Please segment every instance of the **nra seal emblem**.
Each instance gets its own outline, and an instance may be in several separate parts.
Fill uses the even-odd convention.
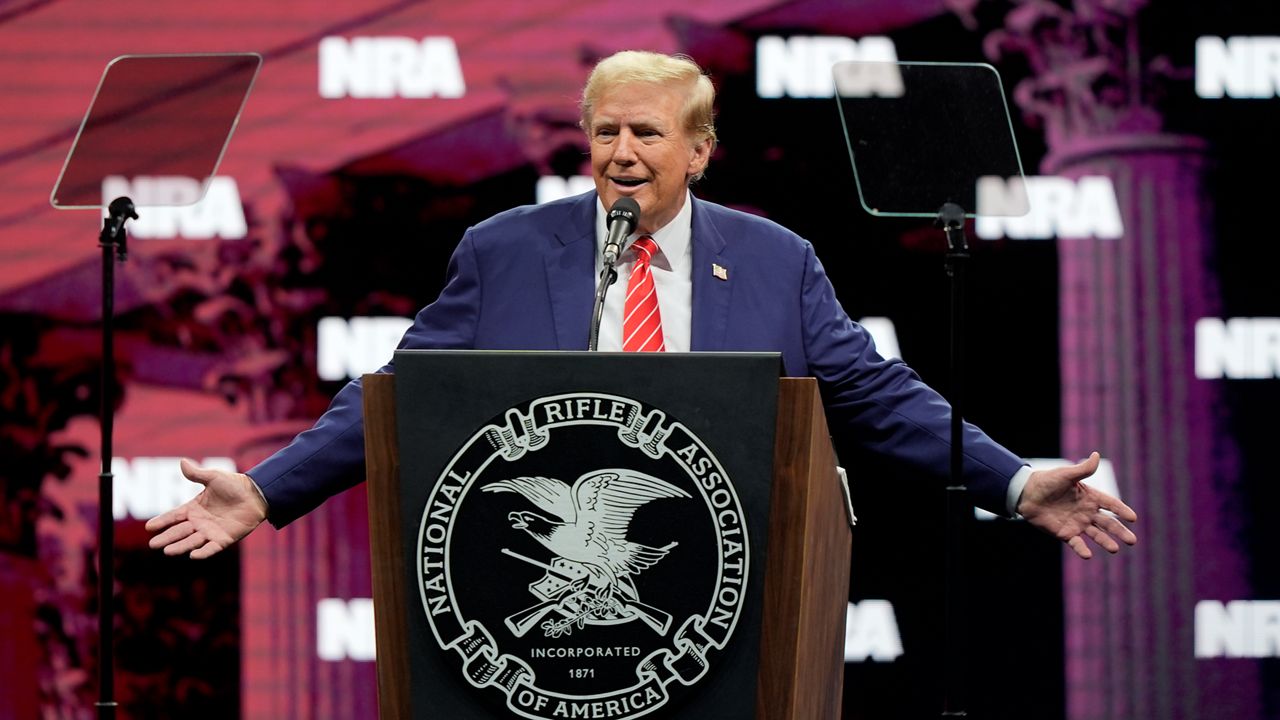
[[[470,437],[435,481],[421,514],[417,544],[417,584],[426,617],[439,647],[454,657],[465,680],[486,696],[495,711],[502,706],[526,718],[636,718],[675,703],[707,676],[734,633],[745,601],[750,563],[746,521],[735,487],[714,454],[680,421],[631,398],[599,393],[576,393],[540,398],[510,409]]]

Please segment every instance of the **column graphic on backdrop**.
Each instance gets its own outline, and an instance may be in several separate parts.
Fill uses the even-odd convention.
[[[1145,508],[1142,533],[1149,539],[1121,562],[1064,562],[1068,718],[1072,720],[1217,718],[1224,707],[1240,718],[1260,714],[1257,667],[1196,662],[1192,613],[1201,597],[1249,597],[1245,562],[1225,520],[1238,486],[1237,448],[1221,418],[1216,386],[1195,379],[1193,327],[1197,319],[1215,315],[1221,298],[1210,261],[1212,210],[1204,190],[1207,146],[1202,138],[1166,133],[1156,90],[1167,76],[1152,50],[1139,44],[1136,27],[1143,3],[1128,3],[1105,13],[1076,2],[1072,10],[1049,4],[1026,4],[1008,13],[1005,30],[988,35],[987,48],[993,60],[1006,53],[1026,55],[1032,74],[1013,91],[1020,108],[1043,123],[1049,151],[1040,171],[1072,179],[1101,175],[1112,178],[1125,231],[1121,237],[1059,237],[1062,454],[1077,459],[1098,448],[1114,462],[1121,492],[1134,507]]]

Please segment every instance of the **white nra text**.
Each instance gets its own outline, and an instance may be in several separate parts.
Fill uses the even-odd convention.
[[[1123,236],[1124,228],[1113,184],[1108,176],[1084,176],[1076,179],[1054,176],[1029,176],[1023,180],[1016,178],[983,177],[979,179],[976,189],[977,218],[974,226],[978,237],[984,239],[1040,240],[1058,238],[1084,238],[1115,239]],[[1003,216],[1010,208],[1015,212],[1028,204],[1030,210],[1023,215]]]
[[[131,458],[113,457],[111,467],[113,478],[113,518],[118,521],[129,519],[145,520],[180,505],[195,496],[203,489],[201,485],[189,481],[181,474],[178,457],[137,457]],[[200,464],[204,467],[236,472],[235,462],[229,457],[206,457]]]
[[[1213,35],[1197,38],[1195,49],[1195,91],[1200,98],[1264,99],[1280,96],[1280,37],[1261,36],[1257,37],[1238,36],[1224,39]]]
[[[209,182],[207,192],[201,197],[201,182],[188,177],[138,176],[131,179],[118,176],[109,176],[103,179],[103,207],[107,206],[113,199],[123,196],[131,197],[138,209],[139,219],[129,222],[128,231],[131,237],[139,239],[243,239],[248,233],[247,222],[237,184],[232,177],[213,177]]]
[[[319,46],[319,95],[324,98],[458,98],[464,96],[466,87],[456,45],[451,37],[426,37],[419,40],[406,37],[360,37],[348,38],[332,36],[322,39]]]
[[[857,40],[841,36],[763,36],[757,41],[756,58],[757,73],[756,77],[757,95],[762,98],[833,98],[838,88],[843,97],[897,97],[903,95],[903,82],[898,67],[889,64],[897,61],[896,47],[889,37],[869,36]],[[838,72],[833,70],[837,64],[852,61],[886,64],[849,66]]]
[[[1202,379],[1268,379],[1280,377],[1280,318],[1256,317],[1238,317],[1225,320],[1218,318],[1201,318],[1195,325],[1195,377]]]
[[[1196,658],[1280,658],[1280,600],[1234,600],[1225,603],[1217,600],[1202,600],[1196,604],[1194,653]]]

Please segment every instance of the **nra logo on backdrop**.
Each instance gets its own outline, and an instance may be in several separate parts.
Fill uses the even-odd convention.
[[[1255,318],[1240,317],[1225,320],[1217,318],[1203,318],[1197,321],[1195,327],[1195,375],[1201,379],[1267,379],[1280,377],[1280,318],[1259,317]]]
[[[179,457],[136,457],[132,458],[114,457],[111,466],[113,477],[113,518],[118,521],[127,519],[146,520],[181,504],[195,496],[203,489],[201,485],[187,480],[179,470]],[[226,457],[206,457],[200,464],[205,467],[233,472],[237,471],[234,461]]]
[[[1257,37],[1233,37],[1225,39],[1211,36],[1197,38],[1195,49],[1195,86],[1197,95],[1202,98],[1216,99],[1224,97],[1262,99],[1280,96],[1280,37],[1261,36]]]
[[[390,360],[402,337],[412,324],[412,318],[388,316],[384,317],[356,317],[348,319],[337,317],[325,317],[320,320],[317,327],[317,372],[321,380],[338,381],[357,378],[366,373],[375,372]]]
[[[777,36],[764,36],[757,40],[757,95],[762,98],[833,98],[838,84],[842,95],[850,97],[897,97],[903,94],[903,82],[897,67],[892,65],[853,67],[837,75],[832,68],[838,63],[852,61],[892,63],[897,61],[896,47],[889,37],[868,36],[858,40],[839,36],[803,36],[784,38]]]
[[[319,95],[325,98],[458,98],[464,96],[466,88],[457,48],[452,38],[435,36],[417,40],[406,37],[326,37],[319,43]]]
[[[538,177],[535,190],[536,203],[541,204],[584,193],[595,188],[594,179],[590,176],[576,176],[564,177],[553,175]]]
[[[374,661],[376,654],[376,636],[374,628],[373,602],[371,598],[325,598],[318,601],[316,608],[316,645],[317,655],[321,660],[333,662],[345,660]]]
[[[878,662],[891,662],[903,654],[903,646],[894,608],[889,601],[881,599],[865,599],[857,603],[851,602],[847,605],[844,653],[845,663]]]
[[[1194,650],[1196,658],[1280,658],[1280,600],[1235,600],[1224,603],[1216,600],[1204,600],[1197,603],[1195,609],[1195,633]]]
[[[173,238],[200,239],[243,239],[247,234],[247,223],[238,187],[233,178],[219,176],[211,179],[206,194],[200,198],[201,184],[190,177],[139,176],[129,179],[118,176],[109,176],[103,179],[103,206],[107,207],[112,199],[123,196],[131,197],[138,208],[139,219],[129,222],[128,232],[135,239],[169,239]]]
[[[1103,176],[1085,176],[1075,180],[1054,176],[1028,176],[1024,180],[1017,178],[986,177],[979,179],[976,189],[977,217],[975,224],[976,235],[983,239],[1051,239],[1056,237],[1114,239],[1123,237],[1124,228],[1113,184],[1110,178]],[[1026,214],[1019,216],[998,216],[1003,208],[1022,208],[1024,193],[1030,209]]]

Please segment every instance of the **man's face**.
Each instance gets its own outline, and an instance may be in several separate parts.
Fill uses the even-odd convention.
[[[710,139],[695,143],[684,130],[679,116],[685,99],[683,88],[644,83],[630,83],[605,90],[596,104],[588,132],[591,149],[591,161],[596,188],[605,208],[609,210],[620,197],[633,197],[641,207],[640,232],[652,232],[668,224],[681,209],[685,200],[689,178],[703,170],[709,159]]]

